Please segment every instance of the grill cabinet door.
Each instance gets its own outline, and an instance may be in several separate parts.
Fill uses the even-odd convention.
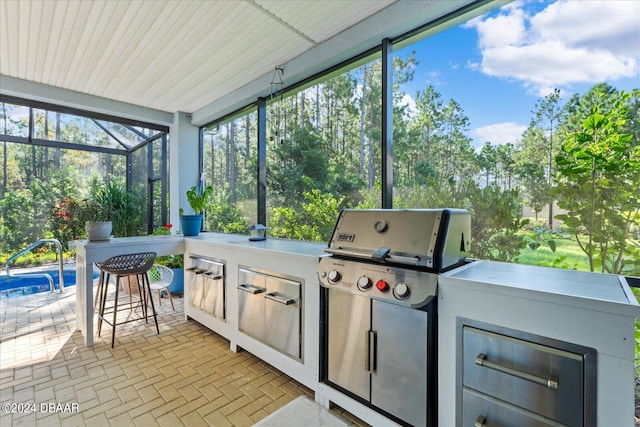
[[[266,286],[267,290],[264,297],[266,316],[266,334],[265,339],[268,344],[283,352],[299,359],[301,355],[300,347],[301,283],[281,278],[270,276],[266,276]]]
[[[414,426],[426,426],[427,407],[427,312],[403,307],[393,304],[373,300],[372,317],[372,329],[376,336],[375,369],[371,378],[371,403],[376,406]]]
[[[329,381],[343,388],[368,401],[370,400],[370,373],[366,369],[366,360],[368,356],[367,339],[369,335],[371,306],[370,299],[337,290],[330,289],[328,293],[328,364],[327,371]]]

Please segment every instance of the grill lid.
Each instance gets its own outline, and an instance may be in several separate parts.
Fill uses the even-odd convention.
[[[405,210],[387,209],[345,209],[339,215],[329,244],[325,251],[336,256],[366,260],[381,263],[399,264],[424,268],[437,271],[460,264],[468,253],[470,243],[471,217],[468,211],[460,209],[409,209]]]

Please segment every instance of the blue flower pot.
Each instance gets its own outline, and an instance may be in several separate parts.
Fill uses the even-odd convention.
[[[202,223],[202,215],[181,215],[180,220],[181,231],[184,236],[198,236],[200,232]]]
[[[172,283],[169,288],[169,289],[172,294],[177,293],[184,293],[184,270],[181,268],[171,268],[174,273],[174,277]]]

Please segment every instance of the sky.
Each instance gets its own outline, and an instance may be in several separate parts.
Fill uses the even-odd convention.
[[[611,1],[607,0],[573,0],[569,1],[515,1],[496,10],[399,50],[396,54],[403,55],[414,49],[419,63],[416,67],[413,81],[404,87],[406,102],[411,106],[417,90],[423,90],[428,85],[433,85],[444,101],[455,100],[463,109],[470,122],[469,136],[473,139],[472,145],[480,147],[489,141],[495,144],[516,143],[532,118],[536,103],[557,88],[561,91],[563,105],[574,93],[585,94],[595,83],[606,82],[621,91],[640,87],[640,0]]]

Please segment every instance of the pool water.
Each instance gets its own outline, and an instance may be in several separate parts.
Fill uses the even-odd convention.
[[[59,291],[59,273],[57,268],[49,270],[40,270],[22,274],[13,272],[14,276],[8,276],[4,275],[0,276],[0,299],[3,299],[37,293],[50,291],[50,285],[47,277],[37,276],[31,276],[31,274],[40,274],[45,273],[50,275],[53,279],[55,291]],[[74,268],[73,270],[63,270],[64,282],[65,288],[76,285],[76,272]],[[98,278],[98,273],[94,271],[94,278]]]

